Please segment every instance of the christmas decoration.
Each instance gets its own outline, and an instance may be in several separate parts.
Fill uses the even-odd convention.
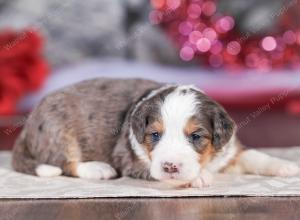
[[[43,42],[38,33],[32,30],[26,30],[22,32],[16,32],[9,30],[0,32],[0,115],[16,114],[16,106],[21,97],[28,93],[39,89],[43,83],[48,72],[48,66],[41,54],[41,50]]]
[[[284,1],[278,7],[276,11],[266,15],[262,21],[252,24],[253,30],[251,31],[239,30],[236,18],[217,9],[221,1],[205,0],[150,0],[153,8],[149,16],[150,21],[154,24],[159,24],[176,43],[180,50],[179,55],[183,61],[198,60],[210,67],[215,68],[222,67],[234,70],[239,70],[249,68],[265,71],[281,68],[295,68],[300,67],[300,30],[299,19],[297,19],[300,8],[297,0]],[[255,27],[264,25],[274,20],[279,20],[277,27],[267,33],[261,33],[260,29]],[[234,1],[226,1],[227,5]],[[250,24],[247,20],[245,23]],[[274,4],[271,0],[270,4]]]

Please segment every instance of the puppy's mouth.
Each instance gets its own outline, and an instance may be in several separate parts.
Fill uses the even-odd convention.
[[[180,173],[161,173],[159,176],[159,177],[154,178],[159,181],[161,182],[165,182],[174,185],[184,185],[189,183],[195,178],[189,177],[188,177]]]
[[[169,175],[165,175],[160,179],[159,180],[159,181],[164,182],[169,184],[178,186],[180,185],[184,185],[189,183],[192,181],[189,179],[185,179],[181,178],[178,174],[167,174]]]
[[[175,173],[173,174],[164,174],[163,177],[164,180],[167,179],[175,180],[178,179],[176,180],[180,179],[179,174]]]

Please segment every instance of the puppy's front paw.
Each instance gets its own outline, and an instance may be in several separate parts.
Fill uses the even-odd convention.
[[[275,176],[287,177],[296,176],[300,174],[300,167],[295,163],[287,161],[280,160],[273,164],[273,167],[274,171],[273,171]]]
[[[105,180],[114,178],[117,174],[114,168],[109,165],[109,164],[102,162],[94,161],[90,161],[92,162],[87,162],[79,163],[77,167],[77,173],[78,177],[86,179],[92,179]]]
[[[200,173],[200,174],[195,180],[191,182],[190,186],[196,188],[208,187],[209,186],[212,184],[213,178],[212,174],[206,170],[202,170]]]

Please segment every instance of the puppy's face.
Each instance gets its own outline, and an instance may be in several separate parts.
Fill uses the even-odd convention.
[[[182,86],[178,87],[174,86],[155,91],[138,103],[131,116],[131,133],[130,138],[135,152],[138,157],[150,162],[150,172],[152,177],[158,180],[169,180],[190,181],[197,177],[202,168],[211,161],[215,154],[228,142],[232,135],[234,130],[234,123],[222,107],[198,90],[192,87]]]

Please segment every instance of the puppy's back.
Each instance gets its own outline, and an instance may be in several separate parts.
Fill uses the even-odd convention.
[[[116,142],[126,114],[131,105],[147,92],[162,85],[152,81],[140,79],[114,79],[100,78],[84,81],[79,83],[65,88],[51,94],[44,98],[38,106],[33,111],[30,115],[19,138],[16,142],[13,153],[13,166],[17,171],[34,174],[34,169],[38,164],[45,163],[61,167],[67,160],[78,160],[82,161],[99,160],[106,162],[110,162],[111,158],[111,153]]]

